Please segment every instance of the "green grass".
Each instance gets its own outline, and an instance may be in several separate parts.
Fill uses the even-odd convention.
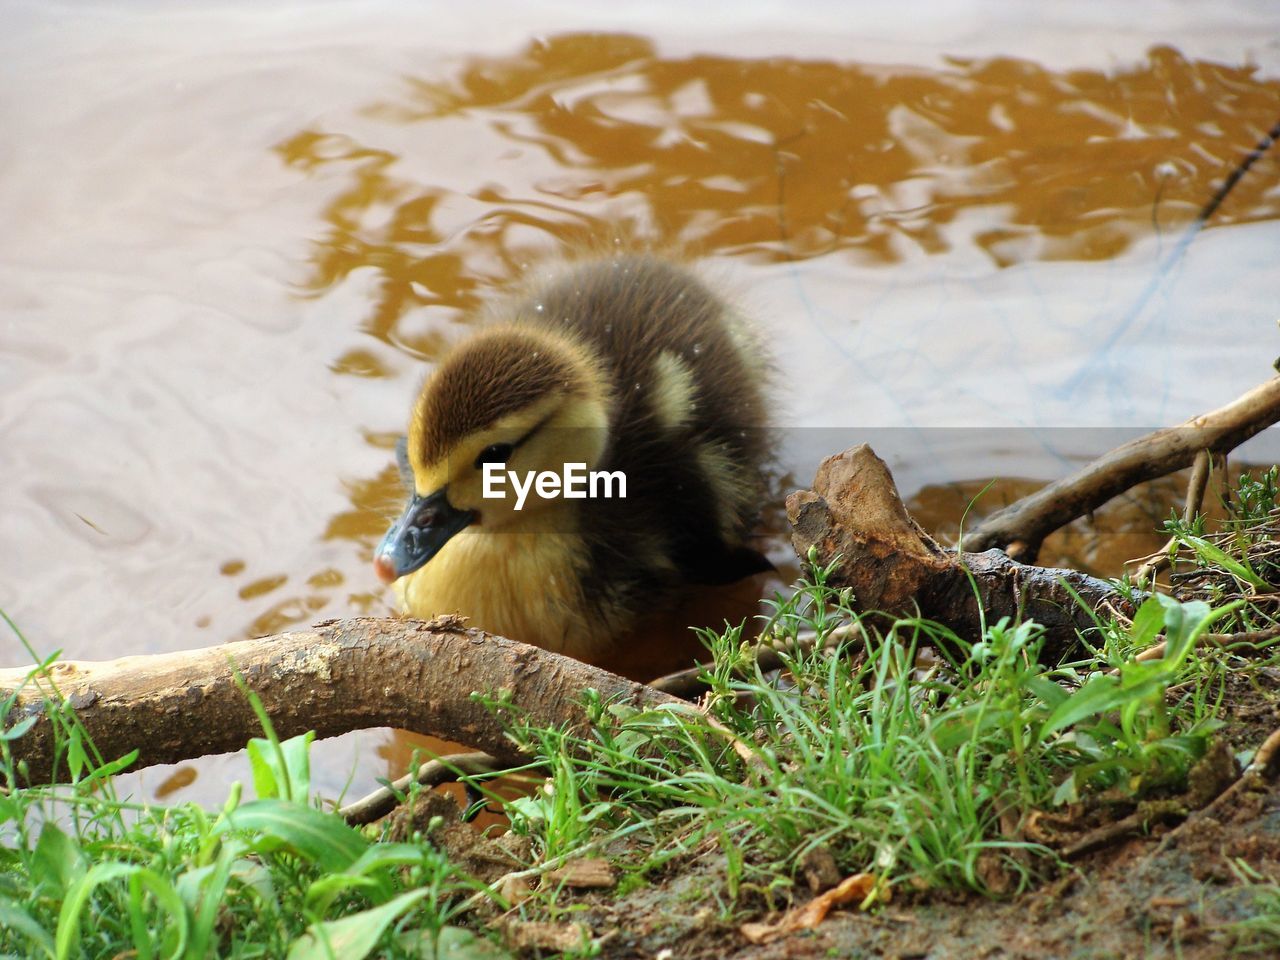
[[[1223,528],[1171,525],[1192,584],[1180,600],[1151,597],[1130,621],[1104,621],[1076,663],[1041,665],[1039,626],[1000,620],[977,637],[960,637],[933,622],[860,616],[819,568],[792,595],[770,603],[765,633],[784,644],[805,632],[843,639],[792,655],[779,674],[761,674],[736,627],[708,636],[707,695],[701,704],[640,711],[584,694],[591,722],[584,730],[546,730],[513,720],[512,735],[533,747],[548,778],[532,795],[506,803],[513,830],[531,839],[534,864],[546,869],[583,855],[608,855],[625,870],[618,891],[639,891],[667,868],[715,856],[718,880],[702,890],[728,920],[793,899],[805,859],[821,851],[845,874],[867,872],[882,879],[873,901],[894,888],[1012,894],[1054,874],[1061,866],[1053,851],[1028,839],[1027,823],[1038,811],[1175,796],[1217,732],[1224,678],[1242,665],[1229,651],[1196,645],[1205,632],[1267,625],[1275,620],[1266,605],[1280,566],[1272,562],[1277,493],[1275,473],[1242,480]],[[420,836],[393,843],[376,828],[352,829],[311,796],[308,735],[281,743],[248,690],[266,734],[247,745],[257,799],[245,802],[237,784],[218,810],[136,803],[117,796],[112,777],[133,759],[100,757],[69,707],[49,708],[58,734],[59,787],[28,787],[10,746],[35,720],[15,716],[13,699],[0,705],[0,956],[55,958],[344,957],[500,957],[473,908],[499,899]],[[1271,944],[1277,929],[1275,886],[1258,883],[1256,917],[1239,927],[1240,942]],[[571,892],[547,889],[521,905],[517,915],[571,921],[580,905]],[[1132,656],[1163,637],[1165,658],[1137,664]]]
[[[1226,925],[1234,935],[1233,954],[1252,955],[1274,956],[1280,953],[1280,884],[1268,879],[1243,861],[1237,861],[1231,866],[1246,894],[1251,916]]]
[[[266,722],[267,736],[248,745],[258,799],[242,803],[238,784],[221,810],[207,811],[190,803],[164,807],[122,801],[113,790],[111,774],[119,765],[100,762],[71,711],[54,713],[68,784],[54,788],[23,788],[9,744],[30,722],[8,723],[14,700],[0,703],[5,739],[0,742],[0,769],[6,788],[0,799],[0,956],[49,958],[266,958],[359,960],[368,955],[399,958],[435,957],[438,943],[450,957],[492,958],[506,953],[452,923],[465,898],[483,887],[463,874],[429,843],[382,843],[374,832],[359,832],[309,800],[308,750],[312,734],[280,743]]]
[[[518,733],[548,759],[550,778],[543,790],[510,806],[514,829],[529,834],[543,857],[561,857],[588,843],[599,849],[623,837],[643,838],[654,864],[713,839],[725,853],[730,897],[745,888],[768,893],[787,887],[808,853],[824,847],[844,872],[876,872],[888,883],[1008,893],[1049,872],[1057,862],[1049,850],[1021,838],[1027,815],[1118,786],[1135,799],[1181,784],[1217,729],[1216,700],[1197,691],[1167,705],[1165,691],[1205,666],[1193,649],[1196,638],[1228,611],[1156,598],[1144,605],[1129,630],[1113,631],[1115,642],[1141,648],[1162,631],[1170,638],[1170,654],[1163,660],[1123,666],[1117,677],[1104,672],[1107,660],[1050,669],[1039,664],[1040,630],[1034,623],[990,625],[978,643],[970,644],[936,624],[904,618],[878,630],[863,619],[863,638],[790,658],[784,681],[750,669],[736,630],[709,639],[714,662],[705,675],[711,689],[703,709],[636,710],[587,699],[595,727],[587,735],[527,728]],[[799,629],[817,628],[820,636],[857,619],[844,595],[827,587],[820,569],[795,595],[776,602],[769,629],[791,639]]]
[[[1258,475],[1242,474],[1223,497],[1224,518],[1212,532],[1207,530],[1205,518],[1198,516],[1188,523],[1175,514],[1164,524],[1171,537],[1170,556],[1184,568],[1174,575],[1178,594],[1192,595],[1215,604],[1246,600],[1225,628],[1229,630],[1257,630],[1280,623],[1280,603],[1277,599],[1280,571],[1280,467],[1272,467]]]

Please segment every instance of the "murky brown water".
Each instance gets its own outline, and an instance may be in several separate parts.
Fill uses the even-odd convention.
[[[7,7],[0,112],[7,143],[0,147],[0,498],[0,602],[39,649],[87,659],[204,645],[338,616],[391,610],[368,560],[402,491],[389,453],[422,373],[493,290],[572,245],[641,241],[698,257],[709,279],[758,321],[777,354],[780,492],[808,480],[821,456],[866,440],[887,460],[924,525],[948,534],[990,477],[1006,478],[979,502],[971,518],[1139,432],[1219,406],[1271,373],[1280,285],[1280,154],[1266,154],[1189,244],[1194,217],[1236,163],[1280,117],[1280,10],[1243,0],[1200,14],[1181,4],[1087,5],[1069,20],[913,20],[885,3],[863,28],[823,3],[783,23],[753,6],[711,21],[674,6],[643,22],[532,14],[484,4],[444,25],[402,3],[317,10],[224,3],[177,10],[139,2],[87,7],[66,19],[36,4]],[[1049,558],[1109,573],[1155,546],[1165,503],[1139,500],[1050,544]],[[406,760],[406,741],[352,734],[321,748],[327,788],[359,791]],[[241,760],[215,759],[142,775],[144,795],[219,799]],[[774,503],[772,556],[792,570]],[[1272,461],[1277,444],[1263,436],[1246,455]],[[23,653],[5,637],[0,662],[22,663]]]

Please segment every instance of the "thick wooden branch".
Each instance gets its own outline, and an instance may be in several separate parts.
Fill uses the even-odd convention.
[[[262,730],[233,676],[237,669],[260,698],[282,739],[314,729],[321,738],[370,727],[388,726],[465,742],[513,765],[526,759],[505,735],[501,719],[471,697],[472,691],[505,695],[538,726],[576,725],[585,720],[576,694],[588,688],[638,706],[680,702],[670,696],[566,657],[464,627],[458,618],[438,618],[432,621],[361,619],[328,622],[307,630],[176,653],[128,657],[106,662],[58,661],[48,675],[75,710],[99,750],[108,760],[139,748],[136,768],[240,749]],[[43,716],[31,731],[11,744],[16,759],[27,761],[31,782],[48,782],[53,775],[54,737],[43,707],[52,690],[48,679],[24,685],[29,669],[0,669],[0,701],[21,687],[10,725],[35,712]]]
[[[1227,406],[1191,419],[1180,425],[1161,429],[1120,446],[1075,473],[990,516],[966,536],[964,545],[978,551],[1004,547],[1018,560],[1033,561],[1045,537],[1057,529],[1138,484],[1180,470],[1192,464],[1201,450],[1222,454],[1229,451],[1280,420],[1280,378],[1274,378],[1254,388]]]
[[[829,584],[850,588],[860,609],[897,615],[915,613],[947,625],[961,636],[977,637],[982,622],[993,623],[1003,616],[1033,618],[1047,628],[1044,657],[1055,660],[1077,652],[1077,631],[1094,627],[1091,612],[1105,602],[1131,614],[1131,607],[1108,583],[1072,570],[1043,568],[1018,563],[999,551],[957,554],[939,546],[908,516],[887,466],[865,444],[823,461],[811,490],[790,494],[786,509],[793,529],[792,542],[802,561],[813,548],[819,565],[835,564]],[[1087,605],[1083,608],[1071,594],[1075,594]]]

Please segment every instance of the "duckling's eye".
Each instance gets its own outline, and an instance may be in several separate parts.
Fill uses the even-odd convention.
[[[477,456],[474,466],[478,471],[486,463],[507,463],[514,450],[514,445],[510,443],[495,443],[484,448]]]

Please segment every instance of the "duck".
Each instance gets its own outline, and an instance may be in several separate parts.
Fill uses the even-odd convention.
[[[375,572],[393,587],[404,613],[417,619],[456,613],[486,632],[598,664],[627,640],[644,614],[670,606],[693,585],[727,584],[773,568],[751,541],[762,503],[770,445],[766,393],[770,367],[759,338],[740,315],[687,266],[651,253],[630,253],[570,262],[503,298],[434,366],[419,391],[397,454],[409,501],[374,553]]]

